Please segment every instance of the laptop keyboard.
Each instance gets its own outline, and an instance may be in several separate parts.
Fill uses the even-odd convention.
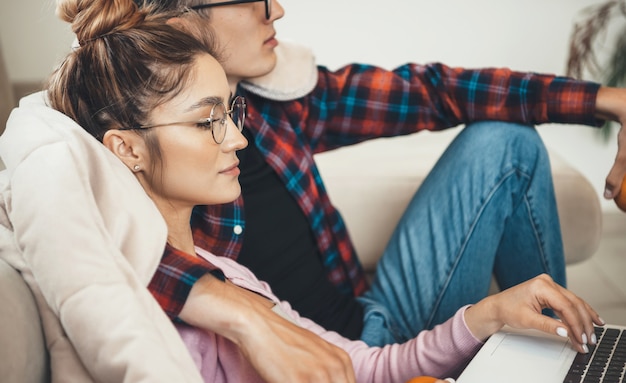
[[[626,330],[612,328],[596,327],[595,331],[598,341],[596,346],[589,345],[590,352],[586,354],[577,354],[563,383],[626,383]]]

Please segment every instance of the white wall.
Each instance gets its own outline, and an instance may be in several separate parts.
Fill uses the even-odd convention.
[[[449,65],[470,67],[505,66],[517,70],[563,74],[573,22],[581,17],[581,10],[590,5],[603,2],[598,0],[395,0],[378,1],[370,0],[281,0],[287,16],[276,23],[278,36],[306,43],[313,47],[319,62],[332,68],[354,61],[373,63],[389,68],[411,61],[422,63],[440,61]],[[0,6],[0,36],[11,78],[18,81],[43,79],[67,51],[73,37],[67,24],[55,19],[53,0],[5,0]],[[601,196],[603,191],[604,179],[612,163],[616,148],[615,139],[608,143],[601,142],[593,130],[587,127],[547,125],[539,129],[548,146],[564,157],[587,176]],[[617,211],[612,202],[603,200],[603,210]]]
[[[38,81],[47,77],[52,70],[55,64],[61,60],[69,50],[73,37],[68,23],[63,22],[54,15],[55,4],[54,0],[4,0],[0,5],[0,40],[8,69],[9,75],[13,81]]]

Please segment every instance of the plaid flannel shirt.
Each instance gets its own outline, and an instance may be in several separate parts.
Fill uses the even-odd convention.
[[[372,66],[353,64],[334,72],[318,66],[318,84],[312,92],[300,99],[283,102],[269,100],[239,88],[239,93],[246,97],[248,106],[246,125],[255,135],[254,141],[270,166],[275,170],[308,219],[317,242],[329,280],[345,293],[359,295],[367,289],[365,277],[341,216],[332,205],[313,159],[313,154],[379,137],[403,135],[423,130],[439,130],[479,120],[499,120],[533,124],[549,122],[600,125],[594,114],[598,84],[547,75],[514,72],[507,69],[468,70],[437,64],[426,65],[408,64],[389,71]],[[192,219],[195,244],[215,254],[236,259],[242,245],[242,237],[245,233],[244,201],[240,198],[230,204],[196,207]],[[215,268],[199,258],[190,257],[179,263],[176,256],[165,255],[150,286],[169,316],[176,318],[198,273],[198,264],[208,272]]]

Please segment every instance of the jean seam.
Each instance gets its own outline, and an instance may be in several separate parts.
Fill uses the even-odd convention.
[[[487,197],[484,199],[475,219],[470,226],[466,236],[457,254],[444,284],[440,290],[440,293],[431,311],[431,314],[425,324],[425,328],[431,328],[432,323],[436,312],[440,306],[444,295],[448,288],[452,279],[452,276],[455,272],[464,254],[466,247],[470,240],[478,223],[484,212],[487,205],[498,190],[508,178],[517,173],[524,178],[531,179],[530,175],[518,168],[514,166],[509,170],[505,172],[499,182],[495,183]]]
[[[530,199],[533,199],[528,197],[526,193],[524,197],[524,202],[527,207],[527,209],[531,224],[536,240],[539,245],[539,252],[540,258],[544,267],[544,272],[549,273],[551,268],[549,267],[548,260],[545,254],[544,247],[544,242],[542,236],[540,232],[537,228],[536,218],[533,213],[534,209],[533,210]]]

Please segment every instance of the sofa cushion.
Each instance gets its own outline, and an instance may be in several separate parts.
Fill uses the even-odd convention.
[[[316,160],[332,201],[342,214],[363,266],[369,273],[373,270],[396,225],[416,190],[445,149],[461,128],[455,128],[440,132],[421,132],[409,136],[378,139],[316,155]],[[549,150],[567,263],[572,264],[589,258],[598,249],[602,226],[601,209],[598,196],[587,179],[560,157]]]
[[[2,324],[0,328],[0,361],[0,375],[5,383],[40,383],[49,381],[49,364],[37,307],[33,296],[29,288],[18,272],[4,261],[0,259],[0,316]]]

